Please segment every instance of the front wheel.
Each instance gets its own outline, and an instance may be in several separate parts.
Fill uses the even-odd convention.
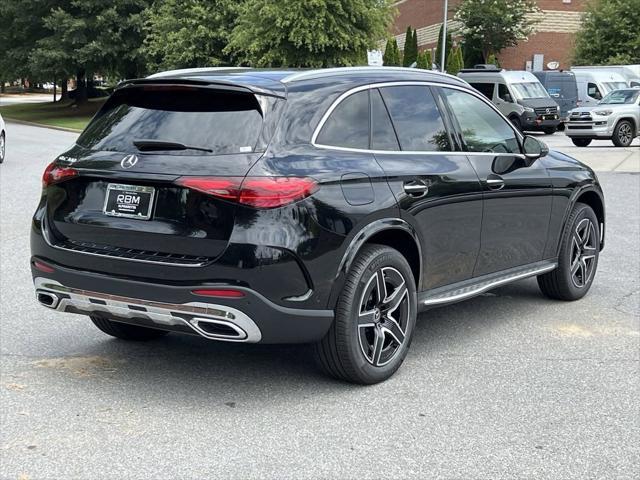
[[[107,334],[120,339],[132,341],[144,341],[156,339],[164,336],[168,334],[168,331],[151,328],[137,326],[123,323],[96,316],[90,316],[91,320],[98,329]]]
[[[554,133],[558,129],[555,127],[547,127],[543,129],[543,131],[546,135],[550,135]]]
[[[599,221],[591,207],[585,204],[577,203],[568,219],[562,238],[558,266],[555,270],[537,277],[539,287],[546,296],[555,299],[569,301],[580,299],[588,292],[594,279],[598,264],[600,245]]]
[[[628,147],[632,143],[634,136],[634,131],[633,126],[631,122],[627,120],[622,120],[615,127],[613,135],[612,140],[615,146],[620,147]]]
[[[591,144],[592,140],[593,139],[583,138],[573,138],[571,139],[574,145],[580,147],[586,147]]]
[[[521,122],[519,118],[514,116],[515,117],[510,117],[509,119],[515,128],[520,132],[522,132],[522,127]]]
[[[331,376],[354,383],[373,384],[386,380],[399,368],[407,354],[414,331],[417,313],[417,300],[415,284],[410,266],[399,252],[389,247],[376,245],[365,245],[354,261],[347,275],[345,284],[336,306],[336,318],[326,335],[315,347],[316,357],[321,368]]]

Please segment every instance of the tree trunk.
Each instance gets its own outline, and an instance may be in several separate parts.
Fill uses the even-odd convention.
[[[53,82],[53,102],[55,103],[57,100],[57,93],[56,84],[56,80],[54,77]]]
[[[68,79],[64,76],[61,81],[61,88],[60,101],[64,101],[68,99]]]
[[[5,81],[0,79],[0,93],[4,94],[5,92]]]
[[[74,99],[77,104],[85,103],[88,99],[87,84],[85,74],[85,69],[76,72],[76,84],[75,97]]]

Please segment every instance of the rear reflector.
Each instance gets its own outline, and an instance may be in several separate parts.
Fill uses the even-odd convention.
[[[45,273],[53,273],[55,270],[51,267],[39,261],[33,261],[33,266],[38,270]]]
[[[198,289],[191,292],[191,293],[196,295],[203,296],[211,297],[228,298],[241,298],[245,296],[245,294],[243,291],[230,289]]]
[[[175,181],[178,185],[220,198],[256,208],[268,209],[281,207],[305,198],[317,191],[319,187],[316,181],[310,178],[302,177],[248,177],[244,178],[240,177],[182,177]]]
[[[43,186],[46,187],[53,184],[58,183],[78,175],[78,171],[74,168],[64,167],[57,166],[54,161],[46,167],[42,179]]]

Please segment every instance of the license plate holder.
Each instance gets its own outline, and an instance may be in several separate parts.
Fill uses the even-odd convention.
[[[103,210],[104,214],[110,216],[132,218],[144,220],[150,220],[155,196],[155,188],[146,186],[118,184],[109,183],[107,188]]]

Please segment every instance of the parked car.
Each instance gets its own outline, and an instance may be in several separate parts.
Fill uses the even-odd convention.
[[[551,98],[538,79],[531,73],[524,71],[507,71],[495,68],[491,69],[485,65],[480,68],[464,69],[457,75],[492,101],[498,108],[520,131],[542,131],[547,134],[555,133],[560,122],[560,108],[555,100]]]
[[[574,71],[590,71],[613,72],[622,76],[627,83],[629,87],[640,87],[640,65],[611,65],[609,66],[574,66],[570,68]]]
[[[363,67],[304,71],[196,69],[170,72],[121,84],[69,150],[55,159],[44,171],[42,199],[33,217],[31,236],[31,267],[38,302],[57,311],[88,315],[100,331],[125,340],[150,340],[176,331],[214,340],[255,343],[312,343],[320,365],[332,376],[368,385],[389,378],[406,358],[419,311],[473,297],[494,287],[528,277],[537,277],[542,293],[554,299],[575,300],[584,296],[592,285],[604,240],[605,214],[602,190],[593,171],[576,160],[552,151],[534,137],[523,136],[487,99],[454,76],[417,69]]]
[[[578,91],[575,76],[572,72],[564,71],[541,71],[537,72],[533,72],[548,93],[550,97],[554,99],[560,108],[560,118],[562,125],[566,123],[568,119],[569,111],[578,106]]]
[[[5,158],[6,152],[6,130],[5,123],[1,115],[0,116],[0,163],[3,163]]]
[[[586,147],[595,139],[610,139],[617,147],[626,147],[630,145],[635,137],[639,136],[640,122],[640,88],[616,90],[610,93],[595,106],[578,108],[571,111],[569,121],[565,132],[571,139],[576,146]]]
[[[629,86],[625,80],[620,74],[611,71],[573,70],[575,75],[578,88],[578,94],[579,106],[584,107],[588,107],[596,105],[600,101],[609,93],[615,90],[620,89],[628,88]]]

